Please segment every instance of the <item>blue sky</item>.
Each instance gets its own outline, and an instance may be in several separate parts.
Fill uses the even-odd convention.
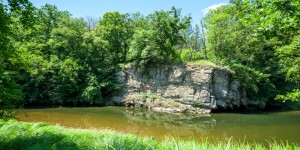
[[[171,7],[174,6],[177,8],[182,8],[182,15],[186,15],[191,14],[193,20],[193,24],[198,23],[201,17],[201,12],[203,15],[203,10],[209,8],[213,8],[220,4],[228,3],[230,0],[28,0],[33,3],[35,7],[39,7],[47,3],[52,4],[57,6],[59,10],[66,10],[70,12],[74,17],[83,17],[90,16],[95,18],[99,18],[106,12],[114,11],[118,11],[122,13],[129,13],[140,12],[145,15],[147,15],[155,11],[160,10],[170,10]]]

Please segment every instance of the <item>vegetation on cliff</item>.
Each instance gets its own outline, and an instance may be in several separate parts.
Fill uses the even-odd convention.
[[[207,31],[207,46],[208,58],[220,64],[228,65],[233,70],[237,71],[237,76],[244,84],[247,88],[248,97],[259,102],[263,106],[275,98],[279,99],[297,101],[299,100],[299,87],[299,65],[300,53],[297,42],[300,29],[299,27],[300,15],[300,3],[296,0],[283,1],[279,0],[230,0],[231,4],[222,6],[215,10],[209,12],[204,21]],[[289,92],[288,96],[282,96]]]
[[[178,141],[171,137],[170,140],[159,142],[151,138],[144,138],[137,135],[116,133],[116,132],[107,130],[107,131],[86,130],[78,129],[68,129],[58,126],[52,126],[45,123],[30,123],[20,122],[13,120],[3,121],[5,120],[0,120],[0,149],[11,149],[15,150],[20,149],[83,149],[122,149],[127,150],[138,149],[165,150],[184,149],[188,150],[205,149],[209,150],[238,149],[259,149],[263,150],[268,149],[300,149],[298,145],[289,143],[272,141],[265,145],[259,143],[235,142],[230,139],[211,142],[204,140],[202,142],[190,141]]]
[[[180,9],[172,8],[168,11],[156,11],[146,17],[139,13],[129,14],[122,14],[118,12],[107,12],[100,20],[89,18],[74,18],[68,11],[61,11],[55,6],[46,4],[40,8],[36,8],[27,0],[10,0],[6,6],[1,0],[0,11],[0,116],[12,117],[11,109],[26,104],[57,104],[62,105],[69,104],[100,105],[104,104],[106,97],[110,97],[112,92],[121,89],[114,76],[115,72],[119,70],[124,63],[134,63],[142,70],[146,70],[148,66],[153,66],[165,63],[171,64],[181,62],[186,62],[204,59],[222,66],[229,66],[247,89],[248,97],[259,102],[262,107],[273,102],[274,99],[286,101],[299,101],[300,60],[299,62],[300,3],[296,0],[231,0],[229,4],[210,11],[199,24],[194,27],[190,24],[191,17],[181,15]]]

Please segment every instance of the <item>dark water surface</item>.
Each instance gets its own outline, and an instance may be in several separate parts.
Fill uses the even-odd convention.
[[[110,129],[125,133],[137,134],[141,136],[145,136],[152,137],[158,140],[164,140],[172,137],[176,139],[189,140],[199,140],[208,138],[208,140],[227,139],[253,141],[265,143],[274,139],[284,141],[288,140],[289,143],[296,143],[300,144],[300,111],[296,111],[269,113],[250,114],[228,113],[223,113],[213,114],[209,116],[199,116],[179,114],[175,114],[161,113],[144,110],[121,107],[112,107],[66,108],[29,109],[22,110],[18,116],[21,121],[34,122],[46,122],[50,124],[58,124],[67,127],[101,129]]]

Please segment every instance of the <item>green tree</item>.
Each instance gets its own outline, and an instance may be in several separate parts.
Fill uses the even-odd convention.
[[[10,26],[11,22],[10,17],[17,11],[23,12],[22,20],[23,26],[29,25],[26,18],[27,16],[23,14],[30,13],[31,10],[27,10],[28,6],[33,6],[27,1],[19,1],[15,0],[13,1],[9,1],[10,11],[6,11],[8,7],[4,5],[1,0],[0,7],[0,64],[0,118],[5,117],[14,117],[14,113],[13,110],[14,108],[22,106],[22,100],[23,96],[21,86],[17,81],[20,76],[19,71],[19,66],[15,62],[18,56],[14,48],[13,50],[11,41],[9,37],[11,33]]]
[[[295,35],[291,43],[287,45],[281,47],[276,50],[276,54],[279,56],[281,65],[282,65],[282,71],[286,73],[286,80],[290,82],[295,83],[295,88],[287,92],[286,95],[279,95],[275,98],[278,100],[288,101],[286,100],[295,101],[300,101],[300,53],[300,35]]]
[[[50,38],[50,34],[53,28],[57,28],[58,26],[58,22],[60,18],[62,12],[58,11],[57,7],[54,5],[46,4],[39,9],[38,8],[37,15],[37,19],[40,25],[38,30],[42,31],[43,33],[43,38],[44,40],[48,40]]]
[[[50,68],[54,69],[54,73],[55,73],[50,80],[51,80],[52,89],[49,94],[52,101],[52,103],[56,103],[63,104],[63,103],[74,104],[80,102],[80,87],[78,84],[79,79],[80,81],[79,75],[80,71],[84,68],[78,64],[78,60],[76,60],[72,58],[67,58],[62,61],[57,58],[57,56],[53,56],[51,62],[53,62],[53,66]]]
[[[286,81],[289,82],[294,83],[285,96],[279,95],[275,98],[283,100],[300,101],[300,74],[299,76],[300,68],[300,55],[299,46],[300,20],[300,5],[299,1],[295,0],[282,0],[284,1],[276,0],[272,1],[266,0],[259,3],[262,8],[264,8],[262,12],[262,16],[261,24],[259,29],[263,31],[263,35],[268,39],[275,39],[277,43],[275,47],[274,45],[276,55],[279,57],[279,61],[281,66],[281,70],[285,73]]]
[[[51,50],[51,54],[53,54],[57,56],[61,59],[66,59],[64,58],[72,57],[80,59],[81,55],[83,55],[84,51],[83,43],[84,37],[84,33],[86,32],[87,26],[86,22],[82,19],[72,18],[71,17],[68,13],[64,13],[63,15],[57,24],[57,28],[53,28],[51,32],[51,36],[47,43],[49,50]]]
[[[247,90],[247,94],[251,100],[255,100],[263,107],[268,101],[274,98],[280,85],[275,82],[281,78],[278,67],[278,59],[274,54],[274,50],[272,46],[275,42],[271,40],[266,40],[262,37],[254,32],[257,27],[255,23],[250,23],[246,21],[252,14],[248,12],[254,11],[249,3],[245,2],[242,6],[241,2],[234,5],[228,5],[222,6],[215,10],[209,12],[205,19],[205,23],[207,30],[207,47],[209,59],[215,61],[221,65],[227,65],[238,74],[235,76],[240,79]]]
[[[84,50],[80,58],[82,67],[84,65],[83,85],[81,93],[81,99],[84,101],[89,101],[90,103],[103,104],[105,97],[108,97],[111,93],[120,88],[120,86],[116,79],[115,80],[114,74],[120,69],[119,65],[125,62],[125,60],[129,46],[129,41],[131,37],[133,29],[130,28],[129,20],[127,15],[121,14],[118,12],[111,12],[105,14],[102,20],[100,20],[98,25],[90,32],[86,32],[84,35],[84,40],[83,44]]]
[[[184,40],[181,34],[184,30],[186,30],[189,25],[191,17],[185,17],[181,20],[180,10],[173,8],[169,11],[158,11],[148,16],[148,28],[138,28],[134,33],[127,59],[131,62],[133,62],[138,66],[144,69],[151,65],[155,65],[167,63],[178,60],[179,58],[179,54],[176,48],[177,45],[182,44]]]
[[[133,32],[129,25],[129,23],[127,20],[126,15],[122,14],[118,12],[109,12],[104,14],[103,18],[99,21],[99,23],[96,27],[94,33],[95,38],[99,38],[103,41],[103,45],[105,49],[109,55],[108,56],[110,60],[114,64],[125,62],[127,52],[128,52],[130,39],[132,35]]]
[[[293,90],[297,99],[297,92],[296,85],[299,80],[296,74],[299,70],[298,55],[293,55],[298,53],[296,46],[297,41],[299,13],[299,2],[295,1],[267,0],[257,0],[253,1],[247,0],[231,1],[230,5],[223,6],[215,10],[209,12],[205,19],[205,23],[207,31],[208,52],[210,59],[215,61],[220,64],[228,65],[239,74],[237,75],[247,88],[248,95],[251,99],[256,100],[264,105],[269,101],[273,100],[277,94],[281,94]],[[290,100],[292,92],[287,93]],[[296,60],[292,64],[290,60]],[[286,73],[286,79],[285,81],[284,72]],[[279,99],[285,96],[278,96]]]

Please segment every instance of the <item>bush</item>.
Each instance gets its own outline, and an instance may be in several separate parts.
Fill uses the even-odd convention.
[[[180,54],[180,58],[182,62],[187,62],[199,60],[204,59],[204,57],[202,53],[195,51],[191,49],[183,49],[181,53]]]

